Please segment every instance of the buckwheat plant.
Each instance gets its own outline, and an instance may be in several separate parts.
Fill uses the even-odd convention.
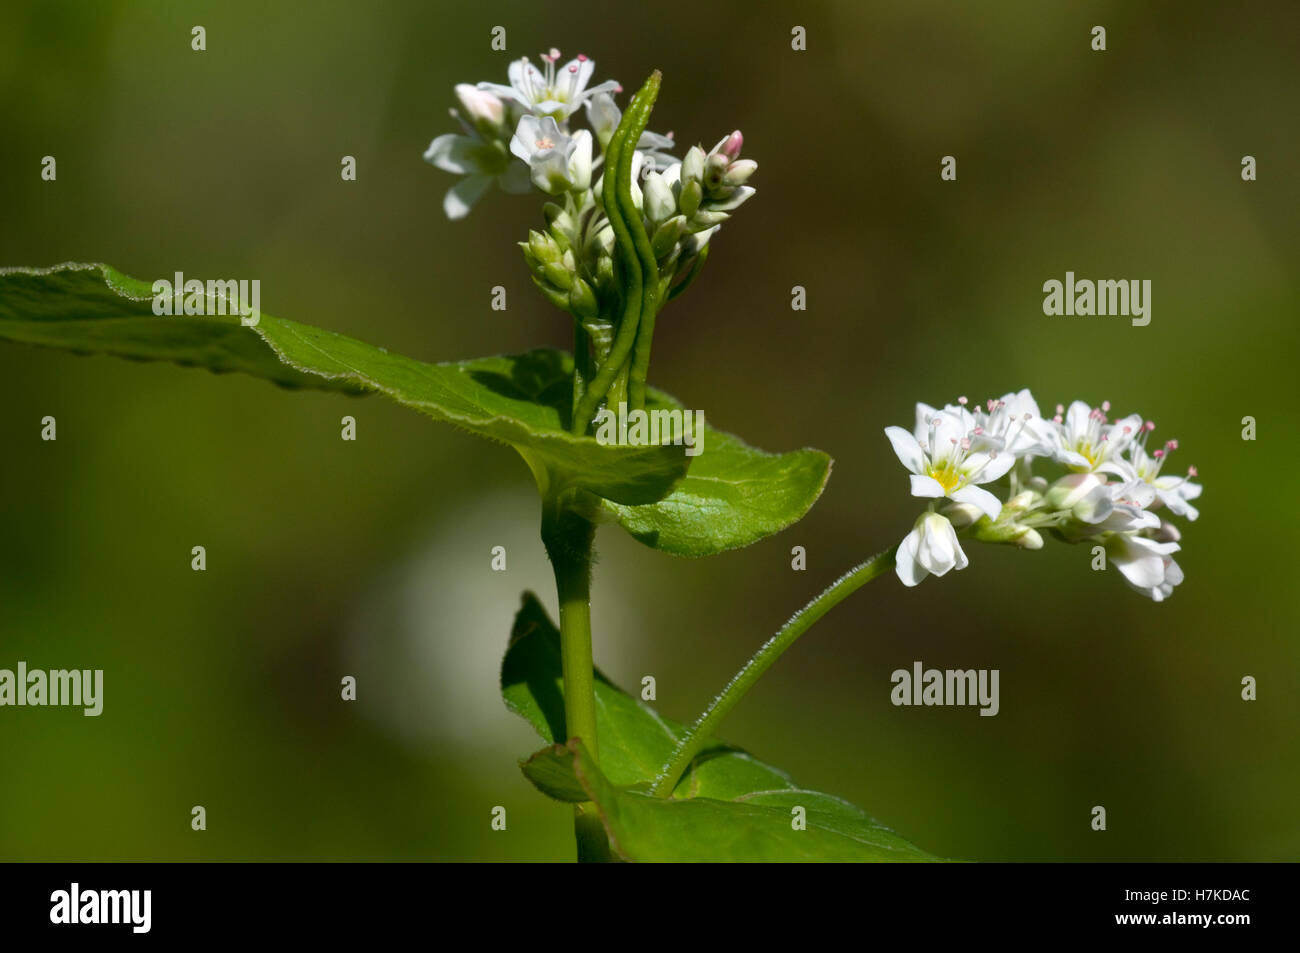
[[[648,547],[684,557],[703,557],[754,543],[797,522],[817,500],[829,475],[830,457],[811,449],[771,455],[711,427],[646,381],[657,315],[697,279],[721,225],[755,194],[739,130],[680,153],[673,137],[646,131],[662,80],[656,71],[621,110],[617,82],[593,83],[594,61],[549,50],[535,66],[526,57],[509,65],[508,83],[458,84],[452,115],[461,129],[434,138],[424,159],[458,177],[442,201],[448,219],[463,219],[489,190],[544,193],[538,227],[518,244],[540,294],[570,317],[575,353],[546,350],[431,365],[339,334],[259,313],[230,300],[230,282],[139,282],[102,263],[0,271],[0,335],[13,341],[252,373],[287,387],[382,395],[468,432],[515,447],[536,482],[541,502],[540,536],[556,577],[558,627],[531,593],[524,594],[503,660],[500,685],[505,703],[534,727],[546,745],[520,766],[544,795],[573,804],[577,855],[582,860],[937,860],[839,798],[801,788],[787,774],[716,738],[717,724],[787,648],[840,601],[892,567],[906,586],[968,566],[962,539],[1040,549],[1046,533],[1095,548],[1140,592],[1160,602],[1181,583],[1177,531],[1161,513],[1195,519],[1199,484],[1162,472],[1178,442],[1148,451],[1153,424],[1077,402],[1046,419],[1026,390],[971,408],[964,397],[940,409],[918,403],[914,428],[884,431],[925,508],[900,543],[849,571],[797,613],[760,649],[689,727],[670,721],[611,683],[594,668],[590,615],[593,545],[598,524],[620,527]],[[599,424],[617,414],[619,428]]]

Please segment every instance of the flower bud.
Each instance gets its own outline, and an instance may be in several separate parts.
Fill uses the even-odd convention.
[[[588,100],[586,107],[588,122],[597,138],[602,150],[606,149],[621,119],[621,112],[609,93],[600,93]]]
[[[683,183],[678,199],[678,207],[683,214],[690,217],[695,215],[703,199],[703,192],[700,182],[695,179],[687,180],[683,177]],[[685,175],[685,169],[682,174]]]
[[[1025,528],[1023,532],[1011,541],[1016,545],[1027,550],[1040,550],[1043,546],[1043,540],[1041,535],[1033,528]]]
[[[682,161],[681,178],[683,189],[689,182],[699,183],[703,180],[706,155],[699,146],[693,146],[686,154]]]
[[[574,277],[569,292],[569,310],[580,319],[587,319],[596,317],[600,313],[597,298],[593,289],[586,281],[579,277]]]
[[[727,169],[722,178],[723,185],[730,187],[742,185],[748,180],[757,169],[757,164],[754,160],[744,159],[732,163]]]
[[[489,137],[499,136],[503,130],[505,119],[505,105],[497,96],[485,90],[481,90],[472,85],[463,83],[455,86],[455,93],[461,105],[466,119],[475,129]]]
[[[1057,480],[1045,494],[1047,504],[1054,510],[1071,510],[1091,494],[1105,490],[1106,480],[1104,476],[1094,473],[1071,473]]]
[[[651,240],[652,248],[657,260],[661,262],[669,256],[685,232],[687,222],[685,216],[678,215],[669,219],[656,230]]]
[[[743,147],[744,138],[740,130],[735,130],[719,144],[719,150],[731,160],[736,160],[740,154]]]
[[[952,503],[942,511],[956,529],[963,529],[973,525],[986,515],[981,510],[972,504],[964,503]]]
[[[575,265],[572,253],[566,252],[561,261],[548,262],[544,265],[543,272],[546,279],[551,285],[560,290],[567,291],[571,288],[575,275]]]
[[[558,262],[563,256],[563,252],[552,237],[534,230],[529,230],[528,249],[536,260],[542,265]]]
[[[660,173],[650,172],[644,180],[644,203],[645,213],[650,222],[655,225],[664,222],[676,213],[676,200],[671,190]]]

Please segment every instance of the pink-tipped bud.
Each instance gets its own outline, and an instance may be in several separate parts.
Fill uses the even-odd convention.
[[[735,130],[723,143],[720,151],[730,159],[735,160],[740,154],[743,146],[744,138],[740,130]]]
[[[1188,476],[1193,478],[1198,476],[1198,469],[1194,466],[1189,466],[1188,471]]]

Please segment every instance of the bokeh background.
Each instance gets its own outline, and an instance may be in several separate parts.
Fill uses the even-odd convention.
[[[1300,857],[1295,482],[1299,132],[1296,4],[1066,3],[547,4],[160,2],[6,3],[0,30],[0,265],[104,260],[134,276],[260,277],[263,309],[435,361],[569,343],[568,322],[533,292],[515,243],[541,218],[537,201],[492,193],[466,222],[446,222],[439,205],[453,178],[420,160],[462,81],[504,80],[507,60],[555,45],[633,87],[655,66],[666,76],[652,126],[707,145],[738,125],[759,165],[757,197],[723,230],[701,282],[661,317],[652,381],[765,449],[824,448],[837,459],[827,492],[803,523],[747,549],[696,563],[654,553],[607,527],[600,533],[595,612],[597,662],[624,685],[655,674],[662,713],[689,720],[763,639],[842,570],[902,537],[918,509],[881,428],[912,421],[912,405],[1031,387],[1044,407],[1077,397],[1147,414],[1204,478],[1203,517],[1184,534],[1185,585],[1161,606],[1088,567],[1088,551],[1051,542],[1037,554],[972,544],[970,569],[907,591],[891,575],[852,597],[791,651],[726,722],[724,734],[813,787],[851,799],[932,852],[975,860],[1293,860]],[[74,709],[0,709],[0,857],[7,859],[570,859],[569,811],[535,794],[515,766],[538,742],[498,701],[496,671],[521,590],[554,602],[529,474],[515,455],[378,400],[284,391],[253,379],[4,345],[0,347],[0,666],[104,668],[105,714],[91,719]],[[891,707],[889,673],[912,664],[1001,670],[1001,711]],[[1043,316],[1041,284],[1065,274],[1153,281],[1153,322]],[[341,415],[358,417],[358,441],[339,440]],[[357,157],[358,181],[340,181],[340,156]],[[41,156],[57,157],[58,182],[40,181]],[[957,157],[958,181],[940,182],[941,156]],[[190,548],[207,546],[208,571],[190,571]],[[58,442],[38,439],[44,415],[58,418]],[[338,699],[345,674],[360,682],[355,704]],[[1108,51],[1089,49],[1093,24],[1108,28]],[[508,288],[508,311],[489,310],[492,286]],[[488,48],[494,25],[507,27],[508,53]],[[1244,154],[1258,158],[1258,182],[1240,180]],[[808,571],[791,571],[791,546],[807,547]],[[1242,676],[1258,678],[1258,701],[1240,700]],[[489,571],[495,545],[507,547],[508,572]],[[207,52],[190,50],[192,25],[207,28]],[[790,311],[794,284],[807,288],[808,311]],[[208,831],[189,829],[194,804],[206,806]],[[1242,416],[1258,418],[1258,441],[1241,440]],[[807,28],[807,52],[790,50],[793,25]],[[507,831],[489,829],[494,805],[508,808]],[[1096,804],[1108,808],[1106,833],[1088,825]]]

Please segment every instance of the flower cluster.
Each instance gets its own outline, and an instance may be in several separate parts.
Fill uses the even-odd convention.
[[[1194,521],[1199,513],[1192,503],[1201,493],[1195,466],[1181,476],[1162,472],[1179,442],[1170,439],[1157,449],[1148,450],[1155,423],[1134,415],[1111,421],[1108,401],[1095,408],[1079,400],[1044,418],[1028,389],[971,408],[965,396],[940,409],[919,402],[913,431],[891,426],[885,432],[902,464],[910,471],[912,495],[934,501],[897,548],[896,572],[905,585],[915,586],[930,574],[939,576],[968,564],[959,536],[1039,550],[1043,544],[1042,530],[1068,542],[1099,544],[1130,586],[1157,602],[1169,597],[1184,573],[1171,555],[1179,550],[1179,529],[1161,517],[1161,510]],[[1052,482],[1032,469],[1036,460],[1049,461],[1063,471]],[[985,487],[1006,482],[1005,501]]]
[[[596,64],[583,54],[561,65],[558,49],[540,55],[540,68],[525,57],[509,64],[507,85],[484,82],[454,87],[461,108],[451,110],[463,131],[436,137],[423,157],[433,165],[464,177],[445,194],[444,209],[450,219],[463,218],[493,183],[506,192],[521,193],[536,188],[553,199],[545,205],[546,229],[532,232],[522,246],[536,285],[550,301],[588,323],[597,347],[612,333],[622,303],[621,276],[616,272],[615,234],[606,212],[601,177],[606,152],[623,116],[613,97],[623,88],[612,80],[590,85]],[[755,191],[745,184],[758,166],[740,155],[744,137],[736,130],[707,152],[697,145],[675,160],[673,136],[644,131],[638,138],[632,160],[632,193],[659,269],[659,300],[665,301],[697,272],[712,234]],[[591,129],[574,128],[581,110]]]

